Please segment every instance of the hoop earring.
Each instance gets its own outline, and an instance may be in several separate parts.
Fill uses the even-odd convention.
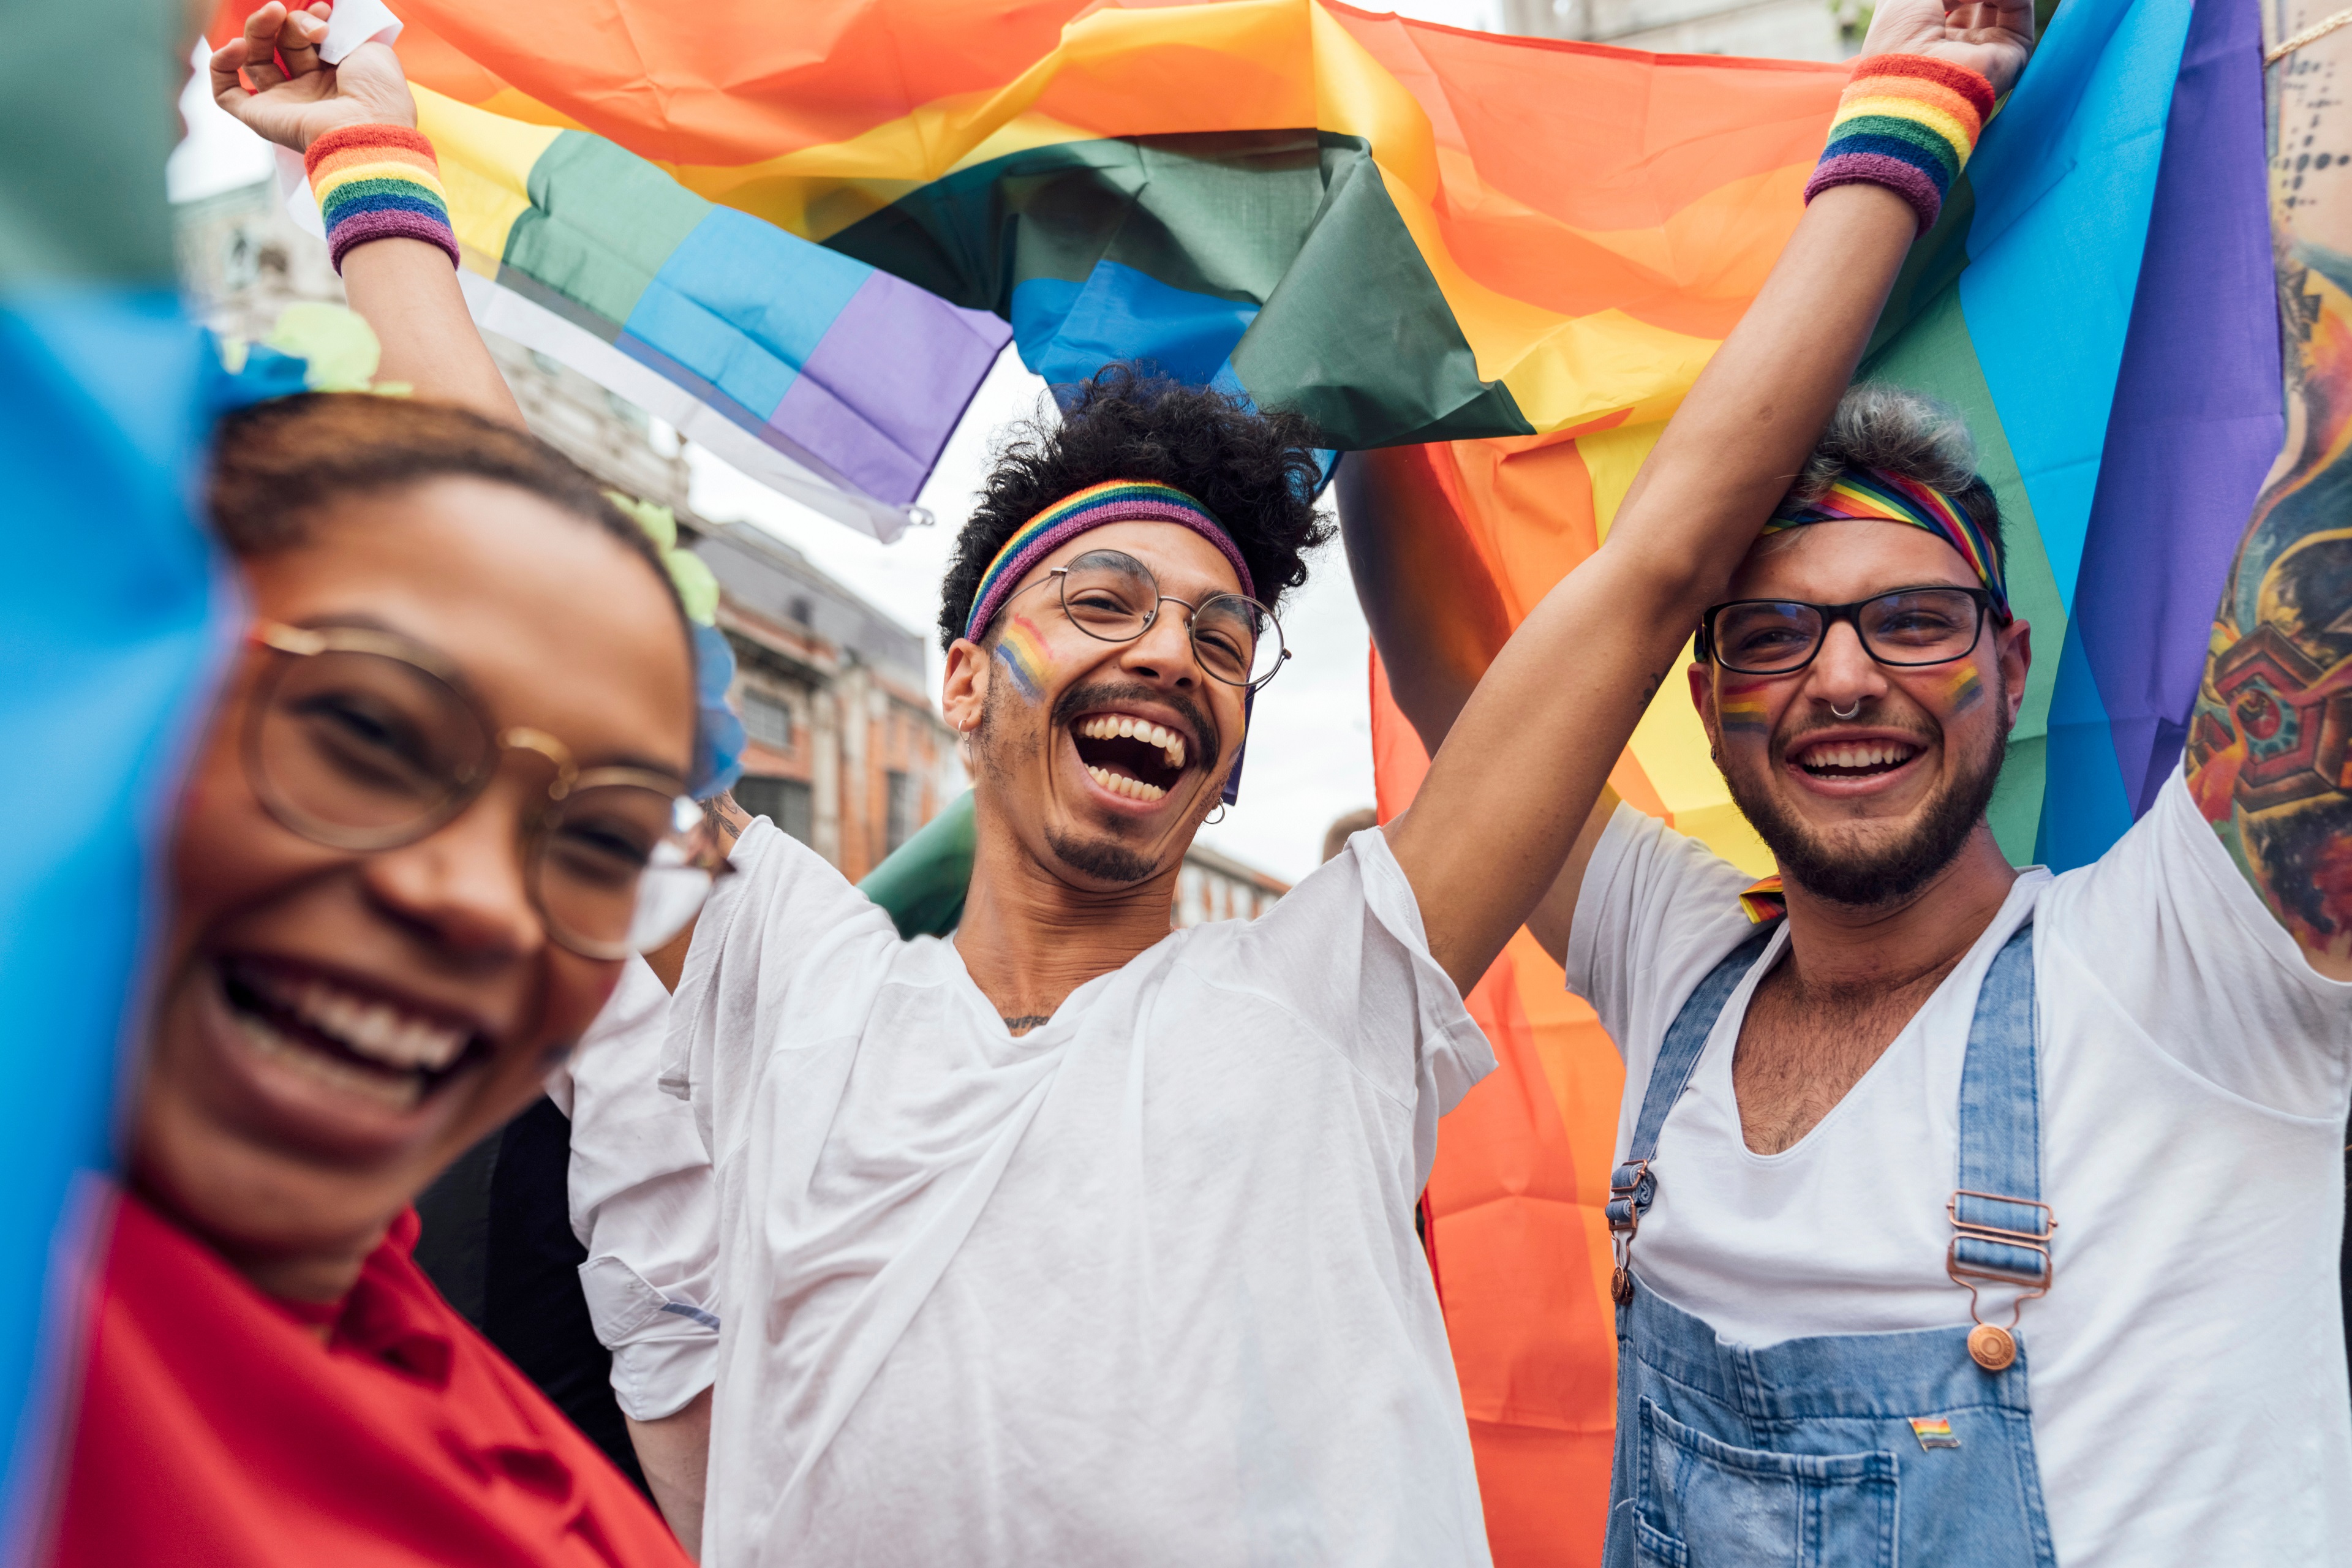
[[[1220,801],[1213,813],[1202,819],[1202,826],[1217,825],[1224,819],[1228,809],[1225,804]]]

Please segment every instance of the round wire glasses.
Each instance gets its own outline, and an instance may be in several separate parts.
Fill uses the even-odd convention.
[[[1254,692],[1270,680],[1291,656],[1274,612],[1252,598],[1234,594],[1215,594],[1195,604],[1162,594],[1154,575],[1141,562],[1118,550],[1101,549],[1081,554],[1029,587],[1054,581],[1065,616],[1083,633],[1100,641],[1121,644],[1140,638],[1158,621],[1161,605],[1175,604],[1189,612],[1188,633],[1194,657],[1204,672],[1218,681]]]
[[[1974,651],[1992,600],[1985,588],[1937,587],[1898,590],[1853,603],[1831,605],[1780,600],[1745,600],[1716,605],[1703,613],[1695,652],[1733,673],[1784,676],[1804,669],[1817,656],[1831,626],[1842,621],[1853,626],[1864,650],[1881,665],[1919,668],[1955,661]]]
[[[527,889],[553,941],[583,956],[609,961],[661,946],[698,912],[725,862],[699,809],[667,773],[632,767],[578,768],[562,741],[527,726],[496,731],[451,664],[434,650],[391,633],[358,627],[306,628],[262,622],[248,638],[272,654],[256,682],[242,739],[245,771],[262,805],[279,824],[316,843],[344,850],[376,851],[419,842],[460,815],[488,786],[509,750],[536,753],[553,769],[544,804],[529,819],[523,848]]]

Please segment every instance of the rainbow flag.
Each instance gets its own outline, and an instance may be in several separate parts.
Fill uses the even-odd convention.
[[[477,321],[583,373],[768,485],[887,542],[929,515],[913,502],[970,401],[1012,333],[996,315],[953,306],[893,274],[695,194],[655,164],[557,116],[506,117],[432,89],[422,69],[415,90],[421,129],[434,142],[462,258],[461,282]],[[207,32],[216,45],[237,32],[251,4],[223,0]],[[420,30],[399,46],[415,60],[446,55]]]
[[[464,262],[460,279],[480,324],[551,355],[646,408],[747,473],[887,542],[925,514],[911,503],[1011,331],[992,314],[957,308],[902,279],[695,195],[647,162],[592,133],[509,121],[418,87],[419,126],[435,142]]]
[[[423,0],[407,7],[400,51],[417,84],[509,127],[586,130],[658,165],[677,186],[1010,323],[1025,363],[1053,382],[1075,381],[1110,358],[1150,358],[1168,372],[1311,413],[1339,447],[1599,428],[1663,417],[1746,303],[1786,235],[1843,74],[1832,65],[1654,57],[1590,46],[1501,39],[1304,0],[1124,7],[1076,0],[1015,5],[952,0],[824,0],[795,7],[791,26],[743,1],[645,16],[615,3],[479,7]],[[452,120],[424,100],[436,142]]]
[[[825,313],[859,261],[872,320],[921,302],[875,279],[896,279],[1010,325],[1027,365],[1057,383],[1127,357],[1314,415],[1339,447],[1506,437],[1431,457],[1517,614],[1592,545],[1675,404],[1759,284],[1791,225],[1843,72],[1840,66],[1668,56],[1474,34],[1309,0],[1185,5],[820,0],[782,27],[744,1],[650,16],[612,1],[487,7],[415,0],[400,46],[446,165],[461,234],[518,297],[627,326],[613,342],[744,423],[774,395],[749,371],[727,381],[735,339],[677,358],[673,292],[748,316]],[[2119,378],[2189,5],[2070,0],[1905,277],[1864,371],[1944,395],[1973,417],[2012,528],[2020,602],[2043,644],[1995,822],[2012,857],[2075,865],[2099,852],[2146,803],[2178,750],[2185,631],[2207,614],[2148,577],[2144,520],[2206,507],[2239,478],[2202,464],[2184,489],[2152,423],[2200,416],[2186,358],[2143,333],[2151,374]],[[1641,796],[1748,863],[1761,854],[1715,778],[1685,705],[1669,695],[1634,741]],[[2260,448],[2277,404],[2253,335],[2224,343],[2240,435]],[[766,219],[772,249],[765,269],[729,257],[733,213]],[[881,355],[882,379],[906,399],[927,395],[931,362]],[[2102,464],[2112,410],[2146,460]],[[608,292],[594,274],[634,256]]]
[[[509,203],[570,200],[544,157],[583,134],[636,156],[681,190],[1007,324],[1027,365],[1058,384],[1125,358],[1308,413],[1425,501],[1419,523],[1441,561],[1394,655],[1490,611],[1508,626],[1597,543],[1670,411],[1753,295],[1792,226],[1844,72],[1836,66],[1669,57],[1467,33],[1310,0],[1125,5],[1085,0],[807,0],[784,19],[745,0],[657,11],[613,0],[410,1],[402,48],[436,138],[528,149],[486,157]],[[2011,526],[2011,586],[2042,650],[1994,819],[2011,856],[2081,864],[2129,824],[2175,757],[2219,575],[2279,430],[2251,10],[2169,0],[2069,0],[1899,285],[1867,372],[1940,394],[1969,414]],[[1600,1027],[1524,936],[1469,998],[1504,1065],[1448,1119],[1429,1194],[1433,1253],[1499,1563],[1596,1561],[1614,1397],[1602,1202],[1622,1073]],[[1615,774],[1620,793],[1761,872],[1761,847],[1727,801],[1685,698],[1670,690],[1644,721]],[[1426,763],[1373,668],[1381,808],[1401,809]],[[462,234],[502,269],[534,264],[452,184]]]

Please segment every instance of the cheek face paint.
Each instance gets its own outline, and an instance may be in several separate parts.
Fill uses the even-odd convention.
[[[1050,662],[1043,635],[1028,618],[1015,616],[997,643],[996,657],[1023,697],[1033,705],[1042,700]]]
[[[1762,735],[1769,726],[1766,689],[1770,682],[1754,681],[1738,684],[1726,682],[1718,688],[1717,707],[1719,723],[1724,731]]]
[[[1943,679],[1941,695],[1949,712],[1955,716],[1967,712],[1984,699],[1987,692],[1973,663],[1962,661]]]

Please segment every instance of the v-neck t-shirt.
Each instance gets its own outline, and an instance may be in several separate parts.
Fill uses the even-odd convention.
[[[1321,1563],[1429,1568],[1488,1562],[1465,1418],[1433,1283],[1412,1222],[1442,1113],[1493,1066],[1488,1047],[1426,947],[1413,895],[1378,829],[1362,834],[1257,921],[1192,926],[1077,988],[1043,1026],[1013,1036],[946,941],[901,941],[887,917],[808,849],[761,821],[748,831],[693,942],[673,1007],[663,1078],[689,1094],[719,1177],[720,1334],[704,1541],[713,1567],[1075,1563],[1186,1565]]]
[[[2051,1290],[2019,1311],[2042,1494],[2062,1568],[2126,1568],[2333,1561],[2352,1539],[2352,1412],[2336,1291],[2337,1244],[2344,1220],[2341,1139],[2352,1090],[2352,986],[2320,976],[2249,887],[2175,772],[2145,817],[2096,863],[2058,876],[2029,868],[1967,955],[1842,1100],[1793,1147],[1768,1156],[1747,1148],[1730,1073],[1740,1025],[1758,982],[1787,950],[1780,930],[1726,1004],[1655,1149],[1656,1196],[1631,1248],[1643,1282],[1739,1344],[1967,1325],[1969,1296],[1945,1274],[1960,1071],[1979,985],[1997,952],[2032,919],[2044,1197],[2056,1217]],[[1738,900],[1749,878],[1654,819],[1622,806],[1602,835],[1580,892],[1567,961],[1569,987],[1591,1001],[1626,1061],[1616,1155],[1621,1161],[1665,1032],[1700,979],[1754,931]],[[1983,1286],[1983,1321],[2007,1323],[2018,1289]]]

